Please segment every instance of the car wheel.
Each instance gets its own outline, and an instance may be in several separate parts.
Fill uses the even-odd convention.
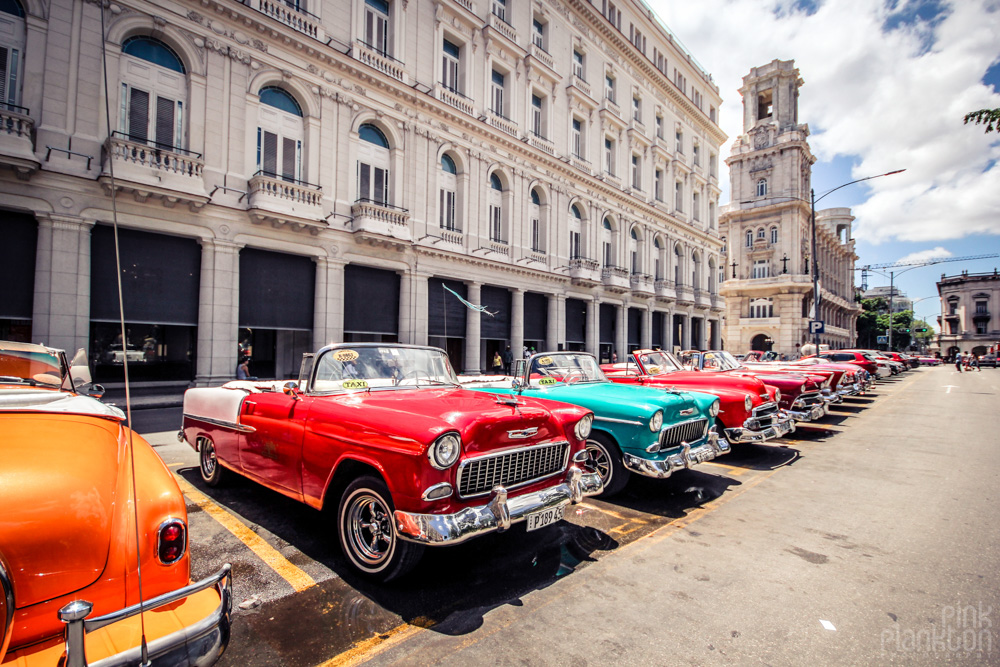
[[[617,446],[610,437],[602,433],[592,432],[585,444],[585,449],[587,456],[583,466],[599,474],[604,485],[604,489],[600,496],[607,497],[620,492],[625,486],[630,475],[622,462],[622,456]]]
[[[223,481],[225,474],[225,470],[218,460],[213,442],[207,438],[201,438],[199,444],[199,468],[202,480],[209,486],[214,487],[218,486]]]
[[[389,491],[383,481],[375,477],[363,476],[351,482],[342,495],[338,512],[338,530],[342,550],[352,566],[362,574],[373,579],[384,582],[400,577],[410,571],[418,562],[423,552],[423,546],[401,540],[396,533],[393,516],[394,509]]]

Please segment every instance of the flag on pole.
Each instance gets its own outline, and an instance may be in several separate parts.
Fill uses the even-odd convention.
[[[472,303],[463,298],[458,294],[442,283],[443,288],[452,294],[463,304],[471,310],[487,314],[492,318],[496,313],[488,311],[485,306],[472,304]]]

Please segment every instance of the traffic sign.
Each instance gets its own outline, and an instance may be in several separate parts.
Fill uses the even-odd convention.
[[[825,332],[825,321],[809,321],[809,334],[820,334]]]
[[[888,344],[888,336],[877,336],[877,344]]]

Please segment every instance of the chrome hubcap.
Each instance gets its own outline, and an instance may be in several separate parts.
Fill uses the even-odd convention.
[[[354,499],[348,511],[347,520],[352,550],[366,563],[374,565],[378,564],[386,558],[390,552],[394,537],[388,509],[378,497],[370,494],[361,494]]]
[[[202,471],[205,477],[208,478],[212,477],[215,471],[217,463],[216,455],[214,449],[214,445],[206,442],[202,444],[201,463]]]
[[[612,468],[609,457],[605,449],[591,440],[587,440],[585,448],[587,456],[585,463],[586,467],[597,472],[601,479],[605,484],[611,476]]]

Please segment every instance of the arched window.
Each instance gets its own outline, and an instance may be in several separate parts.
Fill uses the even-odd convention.
[[[707,274],[708,280],[708,289],[709,293],[714,295],[716,292],[716,263],[714,258],[710,258],[708,262],[708,270]]]
[[[753,230],[747,229],[745,237],[745,246],[749,248],[753,246]]]
[[[273,86],[267,86],[260,89],[259,98],[257,141],[257,152],[256,156],[258,173],[269,177],[292,181],[302,181],[302,148],[304,140],[304,127],[301,108],[297,101],[284,89]]]
[[[674,281],[677,286],[683,285],[683,255],[681,246],[677,243],[674,250],[675,257],[674,258],[675,262],[674,269]]]
[[[642,267],[640,251],[640,244],[639,235],[636,228],[634,226],[630,231],[629,247],[630,263],[630,269],[632,274],[637,274],[641,273]]]
[[[136,36],[125,39],[122,45],[121,84],[121,96],[119,114],[119,131],[130,141],[152,145],[165,150],[179,149],[185,147],[185,109],[187,105],[187,84],[185,67],[176,53],[165,44],[149,36]]]
[[[358,131],[360,140],[358,150],[358,201],[372,202],[384,206],[390,204],[390,163],[391,159],[389,143],[384,133],[375,125],[367,123],[360,126]]]
[[[529,208],[531,249],[533,252],[544,253],[544,248],[545,228],[544,211],[541,197],[537,188],[532,188],[530,195],[530,201]]]
[[[453,159],[447,153],[441,156],[440,192],[439,200],[440,212],[439,216],[441,228],[451,231],[460,231],[456,215],[458,186],[457,179],[457,168]]]
[[[701,288],[701,261],[700,256],[697,252],[693,252],[691,256],[692,268],[691,274],[692,278],[691,283],[692,287],[697,290]]]
[[[763,227],[759,227],[761,228],[758,228],[756,234],[756,238],[760,240],[764,240],[766,238],[765,235],[765,230]]]
[[[578,206],[575,204],[571,206],[571,214],[569,222],[569,232],[570,236],[569,255],[570,259],[582,257],[582,215]]]
[[[778,227],[773,225],[770,229],[770,243],[775,245],[778,241]]]
[[[615,256],[613,243],[614,241],[614,228],[609,217],[604,217],[602,224],[601,236],[603,253],[603,264],[606,268],[615,266]]]
[[[762,178],[757,181],[757,197],[763,197],[767,195],[767,179]]]
[[[503,195],[503,185],[498,175],[494,172],[490,177],[489,208],[490,240],[496,242],[506,242],[504,236],[504,218]]]
[[[654,239],[653,247],[654,245],[654,270],[653,274],[654,280],[658,281],[663,279],[663,267],[664,263],[663,252],[663,244],[658,237]]]
[[[21,84],[23,72],[23,61],[26,35],[25,12],[18,0],[0,0],[0,104],[6,105],[10,110],[22,112],[26,111],[19,108],[21,100]]]

